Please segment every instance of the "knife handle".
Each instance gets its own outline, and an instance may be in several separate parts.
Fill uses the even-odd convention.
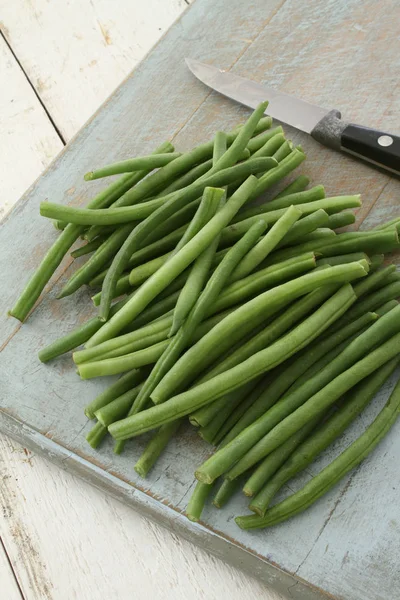
[[[333,110],[324,117],[317,125],[311,133],[313,137],[322,143],[337,150],[341,150],[400,176],[400,137],[388,133],[354,124],[351,124],[341,121],[339,111]]]

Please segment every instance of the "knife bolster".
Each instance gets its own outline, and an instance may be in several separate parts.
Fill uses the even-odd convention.
[[[330,111],[327,115],[320,120],[311,132],[312,137],[324,145],[336,150],[341,150],[341,137],[344,130],[347,126],[347,124],[341,120],[341,113],[335,109]]]

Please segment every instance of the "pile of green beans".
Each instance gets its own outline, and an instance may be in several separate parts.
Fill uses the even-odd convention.
[[[154,432],[133,468],[140,477],[149,477],[160,456],[188,420],[204,443],[214,447],[214,453],[194,471],[196,480],[185,512],[190,520],[199,521],[207,503],[221,509],[235,494],[244,493],[254,514],[235,518],[242,529],[264,528],[280,523],[311,506],[374,449],[393,425],[400,411],[400,388],[398,384],[383,410],[353,443],[301,489],[275,505],[270,505],[280,489],[329,447],[344,432],[394,374],[400,362],[400,275],[393,264],[384,264],[388,254],[399,249],[399,216],[369,231],[341,230],[357,221],[352,210],[361,206],[360,195],[326,196],[324,185],[310,185],[309,177],[302,175],[284,181],[305,159],[304,150],[287,139],[281,126],[273,127],[272,119],[264,114],[268,103],[262,102],[244,123],[229,132],[217,131],[214,138],[186,152],[178,152],[169,141],[162,144],[150,155],[119,157],[116,163],[94,166],[83,178],[87,183],[116,175],[120,176],[83,207],[41,202],[40,215],[53,220],[57,237],[9,314],[24,322],[68,251],[73,262],[72,275],[55,283],[57,302],[88,285],[96,314],[38,352],[43,364],[71,351],[80,379],[118,375],[115,381],[82,408],[93,426],[84,434],[93,451],[109,436],[115,441],[114,454],[122,453],[127,442],[148,431]],[[71,249],[79,237],[84,242]]]

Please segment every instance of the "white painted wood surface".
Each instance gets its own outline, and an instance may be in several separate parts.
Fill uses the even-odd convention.
[[[0,500],[2,510],[0,524],[0,596],[7,600],[66,599],[135,598],[212,600],[217,598],[278,600],[279,596],[251,578],[208,555],[191,544],[155,525],[118,502],[3,437],[0,441]],[[72,0],[64,2],[49,2],[45,0],[0,0],[0,132],[0,215],[5,214],[62,147],[63,140],[68,141],[158,39],[186,6],[185,0],[119,0]]]

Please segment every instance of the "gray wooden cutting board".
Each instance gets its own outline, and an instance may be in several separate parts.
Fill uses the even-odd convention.
[[[197,0],[26,194],[0,226],[0,377],[0,430],[126,502],[139,511],[298,600],[330,597],[351,600],[386,600],[400,597],[400,545],[399,472],[400,422],[373,455],[307,512],[271,530],[245,533],[237,528],[232,517],[246,512],[246,502],[239,496],[223,511],[207,507],[202,525],[191,524],[182,514],[194,484],[193,470],[208,455],[209,449],[190,428],[172,442],[147,480],[139,479],[132,466],[144,447],[145,438],[131,442],[125,455],[115,458],[108,443],[95,453],[83,439],[90,427],[82,408],[109,382],[101,381],[80,382],[68,355],[44,367],[37,359],[37,350],[77,325],[93,313],[87,291],[56,302],[55,296],[70,273],[69,262],[65,260],[40,300],[34,313],[23,326],[5,314],[57,234],[45,219],[39,218],[38,203],[46,199],[60,203],[85,204],[100,186],[83,182],[82,175],[93,167],[127,156],[151,152],[164,139],[172,139],[180,151],[208,139],[216,129],[230,128],[247,116],[247,110],[207,90],[185,69],[184,56],[196,58],[273,85],[325,106],[342,110],[345,119],[399,133],[400,100],[397,88],[400,63],[399,0],[329,0],[325,2],[301,0]],[[313,182],[325,184],[328,195],[361,192],[364,204],[358,213],[358,223],[368,227],[399,214],[400,182],[324,147],[298,132],[285,128],[294,141],[302,143],[309,158],[299,171],[310,175]],[[393,380],[363,417],[290,488],[295,489],[348,444],[369,422],[389,393]]]

